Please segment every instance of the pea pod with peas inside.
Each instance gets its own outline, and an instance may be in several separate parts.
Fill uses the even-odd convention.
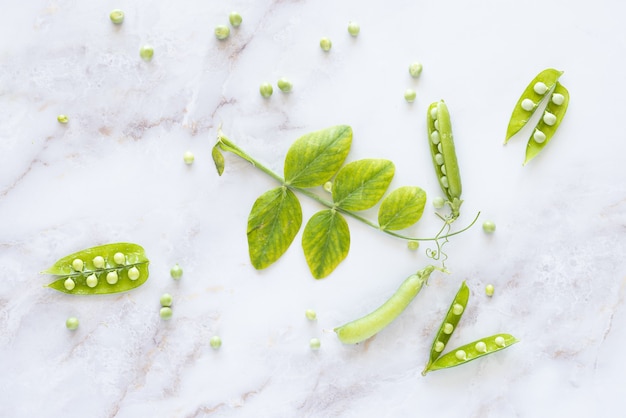
[[[124,292],[136,288],[145,283],[149,275],[148,266],[149,262],[142,247],[136,244],[128,243],[113,243],[90,248],[70,254],[58,260],[48,269],[41,273],[60,277],[46,287],[70,294],[83,295],[106,294]]]

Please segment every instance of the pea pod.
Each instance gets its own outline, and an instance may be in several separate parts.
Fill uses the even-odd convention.
[[[431,104],[428,109],[427,116],[428,141],[437,177],[442,190],[446,196],[452,211],[452,218],[455,219],[459,216],[459,210],[462,203],[461,196],[462,188],[460,175],[452,132],[449,111],[443,100]]]
[[[563,85],[557,82],[549,102],[541,119],[535,128],[527,144],[525,161],[524,165],[536,156],[547,144],[552,138],[564,117],[569,103],[569,92]]]
[[[423,375],[430,371],[448,368],[458,366],[492,353],[502,350],[518,342],[516,338],[509,334],[496,334],[473,342],[457,348],[440,357],[422,372]]]
[[[60,259],[42,273],[61,277],[51,283],[47,287],[69,294],[85,295],[118,293],[130,290],[140,286],[148,279],[149,274],[148,267],[149,261],[146,257],[144,249],[140,245],[129,243],[113,243],[90,248],[71,254]]]
[[[382,305],[374,311],[363,317],[336,328],[334,330],[341,342],[347,344],[353,344],[361,342],[375,335],[388,325],[399,316],[416,296],[435,268],[431,265],[406,278],[394,294]]]
[[[540,104],[544,99],[554,88],[559,78],[564,72],[550,68],[540,72],[528,85],[517,102],[513,110],[507,129],[506,137],[504,143],[506,144],[511,137],[524,127],[538,108]]]
[[[456,294],[439,329],[439,330],[433,341],[430,353],[430,357],[425,369],[428,369],[439,357],[445,348],[453,332],[457,327],[468,303],[470,291],[465,281],[463,281],[460,288]]]

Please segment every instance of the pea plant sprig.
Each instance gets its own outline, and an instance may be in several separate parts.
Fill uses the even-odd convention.
[[[396,232],[414,225],[422,216],[426,200],[426,192],[417,186],[403,186],[391,192],[383,199],[395,173],[395,166],[391,161],[382,159],[364,159],[344,164],[350,149],[353,137],[351,126],[338,125],[303,135],[292,144],[285,157],[284,178],[263,165],[226,137],[220,130],[212,154],[219,176],[224,173],[225,161],[222,151],[230,152],[247,161],[277,181],[280,186],[266,192],[255,201],[248,217],[247,235],[250,260],[255,269],[264,269],[278,260],[290,247],[302,224],[302,209],[295,192],[308,197],[326,207],[312,216],[305,226],[302,237],[302,245],[307,263],[314,278],[319,279],[326,277],[347,257],[350,245],[350,234],[345,215],[397,238],[413,241],[434,241],[439,249],[429,255],[434,258],[441,254],[441,242],[470,228],[476,221],[479,215],[466,227],[451,233],[447,221],[435,237],[425,238],[410,237]],[[328,200],[315,193],[310,189],[323,186],[333,178],[331,193],[332,199]],[[357,213],[373,207],[380,202],[377,223]]]

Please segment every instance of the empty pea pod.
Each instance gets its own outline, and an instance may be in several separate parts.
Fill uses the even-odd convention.
[[[516,338],[509,334],[496,334],[491,336],[478,340],[457,348],[440,357],[427,367],[422,373],[424,376],[427,372],[442,369],[458,366],[492,353],[502,350],[518,342]]]
[[[363,317],[336,328],[334,330],[341,342],[347,344],[353,344],[361,342],[375,335],[388,325],[401,314],[418,293],[436,267],[430,265],[405,279],[395,293],[384,303],[374,311]]]
[[[429,146],[435,169],[441,188],[447,198],[447,203],[450,205],[452,213],[452,220],[456,219],[459,215],[460,207],[462,203],[461,196],[462,188],[460,174],[456,154],[448,108],[443,100],[431,104],[428,109],[427,116],[427,125],[429,142]]]
[[[51,283],[47,287],[69,294],[85,295],[118,293],[130,290],[140,286],[148,279],[149,274],[148,267],[149,261],[146,257],[144,249],[140,245],[129,243],[113,243],[86,249],[69,255],[60,259],[51,267],[41,273],[57,276],[59,278]]]
[[[460,288],[457,292],[435,337],[433,341],[430,353],[430,357],[425,369],[427,371],[430,367],[439,357],[447,344],[453,332],[456,328],[465,310],[469,299],[470,291],[465,281],[463,281]]]

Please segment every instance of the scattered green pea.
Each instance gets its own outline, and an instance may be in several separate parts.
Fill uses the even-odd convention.
[[[176,280],[180,279],[182,277],[183,273],[183,269],[177,264],[176,264],[171,268],[170,273],[171,277]]]
[[[112,285],[117,283],[119,279],[118,273],[115,271],[110,271],[112,272],[108,272],[106,278],[107,283]]]
[[[186,151],[183,155],[183,159],[185,163],[185,164],[190,165],[194,162],[195,158],[194,154],[192,152],[188,151]]]
[[[486,295],[490,297],[493,296],[495,290],[493,285],[491,284],[487,284],[485,288],[485,291]]]
[[[332,45],[332,43],[330,39],[326,37],[322,37],[320,41],[320,45],[321,49],[327,52],[331,49]]]
[[[164,293],[160,298],[160,303],[162,307],[171,307],[173,300],[172,295],[168,293]]]
[[[69,122],[69,118],[68,116],[64,114],[61,114],[57,116],[57,120],[59,123],[66,124]]]
[[[66,328],[73,331],[77,329],[79,325],[79,320],[75,317],[68,317],[66,321]]]
[[[154,53],[154,49],[151,45],[145,44],[147,45],[143,45],[140,49],[140,56],[143,60],[147,61],[151,61],[153,57]]]
[[[360,26],[357,22],[351,21],[350,21],[348,25],[348,31],[351,36],[355,37],[359,34],[360,30]]]
[[[409,73],[413,78],[417,78],[421,75],[423,68],[422,64],[419,62],[415,62],[410,64],[409,69]]]
[[[496,226],[494,222],[490,221],[485,221],[482,226],[483,230],[487,233],[491,233],[495,232],[496,228]]]
[[[169,307],[162,307],[160,310],[160,317],[164,320],[168,320],[172,318],[173,312],[171,308]]]
[[[445,202],[443,198],[438,196],[438,197],[433,198],[433,205],[436,209],[440,209],[444,207]]]
[[[124,254],[121,252],[117,252],[116,254],[115,252],[113,259],[116,264],[121,265],[125,264],[126,259]]]
[[[315,311],[311,309],[307,309],[305,312],[305,315],[308,320],[313,321],[317,319],[317,315]]]
[[[416,94],[415,90],[408,88],[410,89],[405,90],[404,97],[406,101],[410,103],[414,102],[416,98]]]
[[[104,267],[105,263],[105,261],[103,257],[101,256],[97,256],[93,258],[92,262],[94,266],[96,269],[100,269]]]
[[[90,274],[86,279],[86,284],[91,288],[93,288],[97,286],[98,282],[97,276],[94,274]]]
[[[140,276],[140,273],[136,266],[135,268],[133,265],[128,271],[128,278],[133,281],[137,280]]]
[[[291,92],[293,86],[291,82],[287,79],[283,77],[278,80],[277,85],[279,89],[283,92]]]
[[[265,98],[270,98],[273,93],[273,88],[271,84],[267,82],[263,82],[260,86],[259,90],[261,95]]]
[[[229,14],[229,20],[230,24],[234,27],[238,27],[241,25],[242,21],[242,17],[238,12],[234,11]]]
[[[407,243],[407,245],[408,249],[414,251],[418,249],[420,244],[419,245],[419,241],[413,240],[409,240]]]
[[[230,29],[228,26],[224,25],[217,25],[214,31],[215,35],[218,40],[224,40],[228,38],[230,34]]]
[[[216,335],[214,336],[212,336],[210,340],[210,345],[213,349],[217,349],[216,350],[220,348],[222,344],[222,341],[220,337]]]
[[[321,346],[321,341],[317,338],[312,338],[309,343],[311,349],[314,350],[319,350]]]
[[[119,24],[123,23],[125,15],[123,11],[120,9],[115,9],[111,11],[110,16],[109,16],[111,21],[115,24],[119,25]]]

